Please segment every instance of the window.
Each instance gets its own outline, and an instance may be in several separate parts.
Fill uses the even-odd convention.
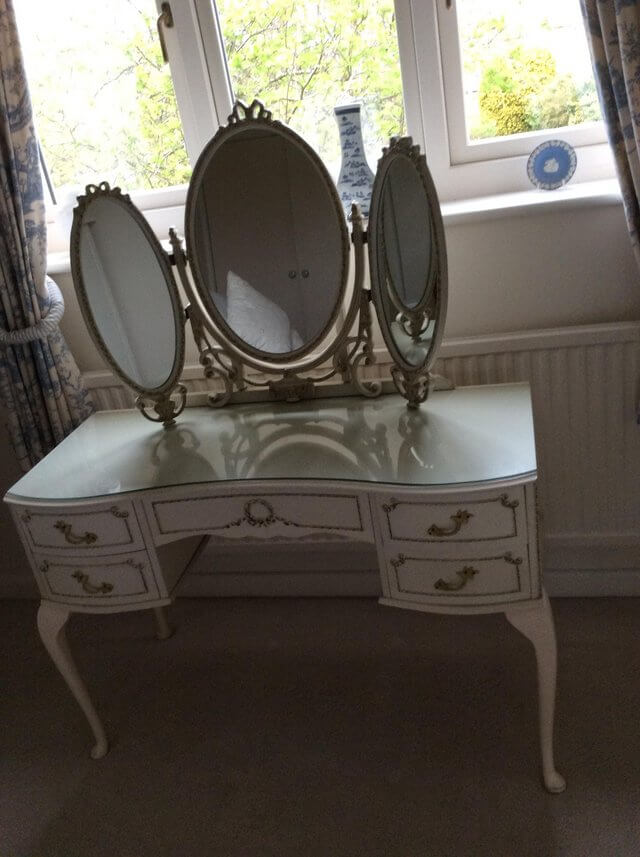
[[[67,185],[76,187],[101,180],[106,180],[127,190],[153,190],[188,182],[190,167],[168,66],[164,65],[155,27],[156,15],[153,0],[83,0],[82,4],[74,0],[29,0],[17,4],[20,38],[25,58],[38,135],[53,187],[58,189]]]
[[[341,152],[332,108],[346,101],[362,102],[365,143],[372,168],[391,135],[409,132],[425,150],[441,197],[444,201],[528,188],[525,159],[541,139],[557,135],[580,147],[575,182],[614,175],[598,109],[577,0],[451,0],[300,0],[172,0],[163,28],[171,66],[163,63],[155,21],[165,5],[159,0],[58,0],[18,0],[19,26],[42,147],[54,187],[106,180],[132,193],[163,238],[169,225],[180,223],[186,183],[201,149],[230,114],[235,96],[249,102],[258,96],[275,115],[306,137],[337,178]]]
[[[406,9],[398,17],[402,60],[412,55],[405,81],[409,130],[424,143],[441,198],[452,199],[486,195],[530,188],[526,175],[526,158],[542,140],[557,136],[579,148],[575,183],[614,176],[614,168],[599,110],[578,0],[452,0],[449,6],[446,0],[406,0]]]

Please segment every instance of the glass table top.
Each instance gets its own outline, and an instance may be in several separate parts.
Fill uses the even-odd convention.
[[[406,401],[395,393],[374,399],[347,397],[294,403],[252,403],[221,408],[187,408],[170,430],[146,420],[136,411],[106,411],[95,413],[13,486],[5,498],[10,501],[71,501],[188,484],[254,480],[324,480],[410,486],[445,486],[531,476],[537,471],[529,384],[509,384],[460,388],[434,394],[416,411],[407,410]]]

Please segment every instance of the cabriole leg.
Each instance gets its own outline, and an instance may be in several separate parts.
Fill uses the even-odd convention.
[[[547,790],[553,793],[564,792],[567,783],[555,768],[553,754],[553,736],[557,664],[557,650],[554,624],[547,593],[543,590],[542,600],[536,606],[520,610],[506,611],[506,619],[533,644],[536,655],[538,681],[540,737],[544,783]]]
[[[157,640],[165,640],[171,637],[173,633],[173,629],[169,624],[167,617],[166,610],[164,607],[157,607],[152,609],[155,617],[156,633]]]
[[[60,672],[85,715],[93,732],[96,742],[91,751],[92,758],[99,759],[105,756],[108,750],[108,744],[104,729],[90,698],[87,690],[79,674],[68,645],[65,632],[65,627],[71,612],[65,607],[46,601],[42,601],[38,611],[37,622],[38,630],[43,643],[54,663]]]

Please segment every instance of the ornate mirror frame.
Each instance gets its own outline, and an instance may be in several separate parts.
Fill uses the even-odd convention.
[[[222,126],[203,150],[197,162],[188,188],[185,213],[186,256],[175,230],[170,232],[175,262],[190,305],[187,310],[206,377],[219,379],[223,385],[223,392],[209,397],[210,405],[221,406],[231,401],[273,397],[294,400],[322,395],[319,385],[340,374],[342,382],[341,392],[351,386],[365,396],[379,395],[380,383],[360,379],[361,367],[374,361],[368,296],[363,287],[364,259],[362,220],[356,207],[353,212],[352,233],[350,237],[341,202],[333,181],[317,153],[298,135],[282,123],[274,119],[261,102],[254,100],[250,106],[237,101],[226,126]],[[341,237],[341,279],[339,293],[329,318],[322,331],[302,347],[281,356],[262,351],[243,342],[230,328],[209,296],[194,248],[197,200],[206,170],[222,145],[248,128],[275,133],[294,145],[309,159],[332,200]],[[265,381],[245,377],[245,365],[265,374]],[[349,273],[351,241],[356,252],[353,278]],[[355,335],[349,335],[360,316]],[[193,286],[187,271],[187,262],[193,279]],[[300,375],[315,369],[316,375]],[[254,395],[249,395],[248,387],[254,387]],[[317,368],[330,361],[330,367]],[[330,333],[338,325],[336,336]]]
[[[446,318],[448,287],[448,269],[444,229],[438,196],[424,155],[410,137],[393,137],[378,163],[371,201],[368,236],[368,246],[372,293],[381,330],[386,346],[394,363],[391,372],[396,388],[408,401],[408,406],[414,408],[426,400],[435,377],[430,371],[442,340]],[[394,288],[388,289],[389,272],[382,260],[384,253],[383,197],[386,177],[392,165],[399,157],[409,160],[419,177],[427,199],[430,215],[429,231],[432,243],[431,270],[422,298],[414,308],[403,304]],[[384,307],[385,298],[405,317],[409,335],[414,331],[421,331],[432,320],[431,306],[435,301],[435,322],[433,334],[425,360],[419,365],[410,364],[401,353],[393,337]]]
[[[111,188],[107,182],[102,182],[98,185],[87,185],[83,196],[77,198],[78,206],[74,209],[70,245],[71,272],[82,315],[96,347],[114,373],[128,386],[138,393],[135,403],[145,418],[155,422],[162,422],[165,428],[175,424],[175,418],[185,409],[187,388],[178,383],[184,366],[185,352],[184,313],[169,259],[143,215],[131,202],[129,195],[123,194],[118,187]],[[102,335],[89,301],[80,258],[80,239],[82,222],[92,202],[100,198],[107,198],[123,208],[139,227],[154,253],[168,291],[173,313],[176,348],[172,368],[167,378],[160,386],[152,388],[143,387],[127,375],[113,356]],[[177,403],[171,396],[176,392],[179,396]]]

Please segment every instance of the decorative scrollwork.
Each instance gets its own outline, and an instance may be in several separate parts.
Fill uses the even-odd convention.
[[[117,518],[122,519],[128,518],[129,514],[128,510],[121,510],[116,506],[112,506],[110,509],[111,514]]]
[[[478,570],[470,566],[466,566],[456,572],[457,580],[451,581],[446,581],[441,578],[436,581],[434,585],[435,589],[443,591],[458,591],[465,587],[469,581],[479,573]]]
[[[395,498],[390,498],[389,503],[387,504],[383,504],[382,507],[383,511],[388,514],[396,509],[400,502]]]
[[[252,103],[248,106],[238,100],[235,103],[232,112],[228,118],[228,125],[234,125],[245,120],[259,120],[268,122],[272,122],[272,112],[266,108],[260,100],[254,99]]]
[[[519,506],[519,500],[510,500],[507,494],[503,493],[499,498],[502,505],[507,508],[514,509]]]
[[[429,373],[422,370],[410,371],[404,369],[394,364],[391,369],[391,376],[400,394],[407,399],[407,407],[410,409],[415,409],[422,403],[427,400],[430,390],[430,377]]]
[[[140,395],[135,399],[135,404],[145,418],[153,422],[163,423],[164,427],[168,428],[175,425],[175,418],[181,414],[186,405],[187,388],[182,384],[178,384],[171,394],[156,397]],[[177,404],[172,397],[176,393],[180,397]],[[152,416],[146,409],[151,407],[156,416]]]
[[[460,509],[456,514],[449,516],[452,523],[449,527],[443,527],[433,524],[427,530],[428,535],[439,537],[446,537],[454,535],[458,533],[463,525],[467,524],[469,520],[473,517],[473,513]]]
[[[81,535],[72,533],[72,524],[59,520],[54,523],[54,528],[63,533],[66,542],[73,545],[79,545],[84,544],[89,545],[95,543],[98,539],[97,534],[88,531]]]
[[[507,552],[503,555],[503,559],[507,562],[514,565],[518,566],[522,564],[523,560],[521,557],[516,557],[514,558],[511,552]]]

